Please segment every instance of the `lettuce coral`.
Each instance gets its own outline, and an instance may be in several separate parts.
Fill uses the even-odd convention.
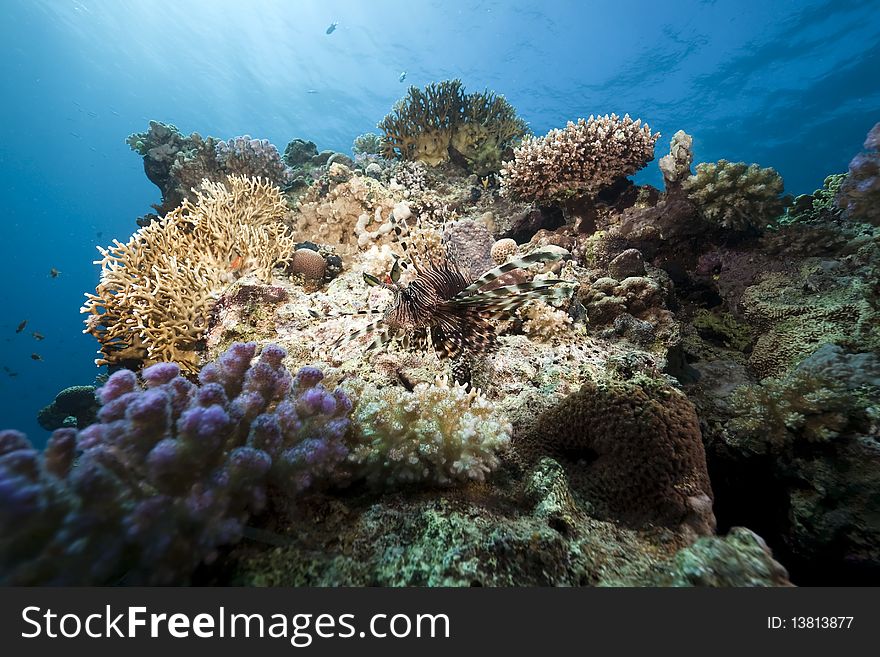
[[[173,361],[191,373],[197,371],[198,359],[196,348],[206,329],[210,312],[220,291],[238,275],[253,273],[265,281],[271,280],[273,267],[293,256],[295,242],[281,220],[287,212],[280,190],[263,180],[231,175],[225,184],[204,181],[193,203],[188,200],[160,220],[140,229],[124,244],[117,241],[108,249],[100,248],[101,279],[94,294],[86,294],[87,300],[81,311],[88,314],[85,332],[94,335],[102,345],[97,365],[131,361],[149,363]]]
[[[445,485],[456,482],[481,481],[499,465],[498,452],[508,444],[512,427],[479,391],[468,391],[465,386],[439,379],[433,384],[418,384],[411,393],[401,388],[374,389],[352,382],[356,402],[352,416],[354,434],[350,461],[354,464],[355,474],[374,487],[388,487],[403,484],[425,482]]]
[[[538,201],[561,200],[574,196],[592,197],[618,179],[635,173],[653,159],[655,142],[660,137],[639,119],[634,121],[627,114],[622,118],[613,114],[568,122],[566,128],[552,130],[543,137],[526,137],[514,151],[514,160],[504,162],[501,172],[501,192],[518,200]]]

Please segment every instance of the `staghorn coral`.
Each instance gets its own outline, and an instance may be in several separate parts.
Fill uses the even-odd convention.
[[[654,145],[660,134],[651,132],[648,125],[631,119],[628,114],[621,118],[613,114],[568,123],[566,128],[552,130],[542,138],[526,137],[514,151],[514,160],[506,161],[501,171],[501,185],[502,193],[515,199],[540,202],[565,199],[576,196],[593,197],[620,178],[633,174],[653,159]]]
[[[841,185],[837,199],[838,206],[846,211],[847,216],[853,220],[880,225],[880,123],[877,123],[869,132],[863,145],[866,152],[856,155],[849,164],[849,173],[845,182]]]
[[[680,129],[674,134],[670,144],[670,152],[658,160],[658,165],[662,173],[667,190],[680,185],[687,177],[691,175],[690,168],[693,161],[693,137]]]
[[[101,279],[94,294],[86,294],[87,300],[80,312],[88,314],[85,332],[94,335],[102,345],[97,365],[135,361],[147,364],[164,361],[178,362],[188,373],[197,371],[198,359],[197,346],[206,329],[209,314],[220,291],[237,276],[252,272],[265,281],[271,280],[273,267],[289,258],[293,251],[295,242],[281,221],[287,211],[279,190],[265,181],[231,175],[226,184],[204,181],[193,202],[185,200],[183,204],[160,220],[140,229],[124,244],[117,241],[108,249],[100,248]]]
[[[383,155],[389,159],[416,160],[434,167],[448,161],[452,157],[463,162],[470,171],[483,175],[500,169],[502,155],[529,131],[524,121],[516,116],[515,109],[502,97],[490,92],[466,94],[459,79],[430,84],[422,90],[411,86],[405,98],[397,102],[392,110],[378,126],[383,131]]]
[[[66,428],[55,432],[42,455],[18,432],[0,432],[0,580],[4,584],[56,585],[126,583],[160,585],[185,583],[198,564],[215,559],[218,547],[237,541],[250,514],[265,508],[268,486],[286,498],[323,483],[345,483],[344,461],[348,453],[344,440],[351,403],[341,389],[331,393],[319,384],[323,374],[315,368],[302,368],[294,378],[283,366],[284,350],[268,344],[253,365],[256,344],[237,343],[200,373],[200,386],[184,379],[175,363],[161,363],[145,369],[139,378],[129,370],[115,372],[98,392],[102,405],[96,423],[78,432]]]
[[[507,445],[512,429],[510,424],[495,411],[493,405],[478,392],[442,378],[431,384],[418,384],[411,393],[400,388],[373,389],[354,383],[356,403],[352,415],[354,434],[350,460],[358,477],[375,487],[391,487],[402,484],[424,482],[444,485],[456,482],[481,481],[499,465],[498,452]]]
[[[771,221],[782,213],[787,201],[783,197],[783,179],[773,168],[760,168],[758,164],[732,163],[722,159],[715,163],[702,163],[697,165],[696,174],[684,180],[683,187],[690,200],[697,205],[704,220],[734,232],[761,232]]]
[[[514,442],[515,451],[529,462],[548,455],[569,464],[567,470],[574,486],[594,508],[597,516],[617,518],[633,524],[654,523],[673,525],[689,522],[701,533],[710,533],[714,520],[711,513],[712,492],[710,487],[698,418],[693,406],[684,394],[668,386],[644,377],[626,381],[603,379],[585,382],[582,387],[539,416],[533,428]]]

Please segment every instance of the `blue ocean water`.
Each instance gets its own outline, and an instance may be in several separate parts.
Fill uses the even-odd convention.
[[[584,115],[613,112],[640,117],[662,133],[658,156],[678,128],[693,134],[696,161],[743,160],[777,168],[793,195],[814,190],[828,173],[844,171],[872,125],[880,119],[880,3],[875,0],[636,0],[626,3],[506,0],[371,1],[201,0],[4,0],[0,37],[2,47],[0,168],[4,205],[0,228],[2,289],[0,299],[0,427],[22,428],[39,444],[48,436],[35,422],[36,412],[66,386],[91,382],[99,371],[93,363],[98,344],[82,332],[81,304],[98,280],[95,245],[126,240],[160,193],[145,177],[141,158],[124,143],[130,133],[145,130],[150,119],[173,123],[183,131],[226,138],[245,134],[270,140],[281,149],[293,137],[309,138],[321,148],[348,152],[354,136],[373,129],[409,86],[460,77],[470,92],[488,88],[505,95],[538,135]],[[660,175],[653,163],[637,179],[659,185]]]

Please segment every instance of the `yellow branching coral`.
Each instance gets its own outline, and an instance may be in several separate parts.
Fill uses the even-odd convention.
[[[622,118],[613,114],[568,122],[564,129],[554,129],[541,138],[527,137],[514,151],[514,160],[505,162],[501,172],[501,192],[515,199],[532,201],[563,200],[572,196],[593,196],[619,178],[633,174],[653,159],[655,142],[661,135],[652,132],[647,124],[642,124],[640,119],[633,121],[627,114]]]
[[[383,132],[383,153],[386,158],[398,158],[423,162],[431,166],[436,166],[449,160],[453,154],[468,163],[468,168],[480,175],[499,170],[502,154],[528,132],[525,122],[517,116],[513,107],[502,97],[490,92],[465,94],[460,80],[448,80],[429,85],[422,90],[411,86],[407,96],[396,104],[391,112],[378,126]]]
[[[350,382],[346,385],[358,388],[354,391],[357,401],[352,416],[356,444],[349,457],[364,478],[372,485],[382,487],[418,482],[445,484],[475,480],[480,481],[500,464],[496,453],[508,444],[512,427],[478,391],[466,391],[466,387],[441,378],[433,384],[418,384],[412,393],[400,388],[372,389],[362,383]]]
[[[85,332],[93,335],[102,343],[98,365],[134,361],[146,364],[175,360],[187,371],[198,370],[198,359],[195,348],[203,336],[214,301],[225,286],[239,276],[252,273],[266,281],[270,281],[273,267],[291,257],[294,250],[294,240],[282,222],[287,209],[279,189],[264,180],[231,175],[224,184],[204,180],[193,203],[188,200],[161,219],[141,228],[124,244],[116,240],[110,248],[97,247],[103,258],[94,262],[103,268],[95,294],[86,294],[87,300],[80,312],[88,313]]]

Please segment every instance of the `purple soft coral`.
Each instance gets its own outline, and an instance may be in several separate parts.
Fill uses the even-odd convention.
[[[265,508],[267,485],[291,495],[314,486],[346,483],[347,436],[351,402],[341,390],[330,392],[319,383],[324,374],[316,368],[303,368],[294,378],[282,364],[287,352],[274,345],[265,346],[255,364],[256,344],[236,343],[199,374],[200,387],[181,377],[177,365],[163,362],[145,369],[139,378],[130,371],[115,372],[97,393],[103,404],[97,423],[78,432],[68,429],[56,430],[42,456],[18,431],[0,433],[0,584],[77,584],[114,582],[124,575],[126,584],[163,584],[183,582],[200,562],[210,562],[219,546],[237,541],[249,516]],[[77,449],[82,453],[74,466]]]

